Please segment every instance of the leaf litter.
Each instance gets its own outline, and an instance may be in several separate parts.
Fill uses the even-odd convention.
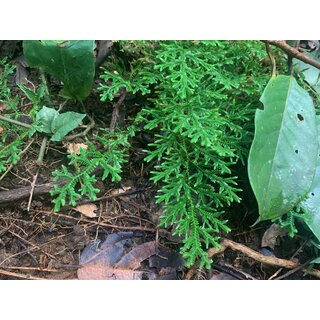
[[[99,240],[88,245],[83,251],[80,257],[80,267],[77,273],[78,279],[83,280],[153,280],[178,279],[178,271],[182,270],[184,266],[184,261],[179,254],[166,248],[160,248],[155,241],[139,243],[139,238],[132,232],[119,232],[108,235],[106,239],[99,248]]]

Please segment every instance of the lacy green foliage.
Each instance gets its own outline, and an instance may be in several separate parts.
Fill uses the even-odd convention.
[[[2,143],[7,141],[0,141],[0,174],[6,171],[8,166],[12,164],[12,165],[16,165],[19,161],[20,159],[20,155],[19,155],[23,148],[24,143],[26,139],[28,136],[28,132],[24,132],[24,133],[15,138],[11,143]]]
[[[148,94],[151,92],[150,85],[154,84],[162,78],[157,72],[154,72],[153,68],[155,63],[153,55],[154,55],[154,49],[152,43],[150,44],[143,41],[139,41],[134,44],[130,42],[122,42],[123,47],[122,51],[129,53],[135,56],[135,58],[130,64],[129,70],[126,70],[121,64],[111,63],[108,65],[108,69],[104,68],[100,68],[104,71],[100,78],[104,80],[106,84],[100,84],[99,90],[103,92],[100,95],[102,101],[108,100],[112,101],[119,91],[121,89],[134,94],[140,91],[142,95]],[[112,85],[107,85],[109,82]]]
[[[101,86],[101,99],[112,99],[122,88],[133,93],[139,90],[144,94],[151,92],[148,105],[138,114],[135,123],[136,130],[143,123],[143,129],[155,134],[155,139],[147,153],[146,161],[156,162],[152,180],[160,185],[157,202],[164,204],[164,214],[161,225],[174,225],[174,233],[184,235],[184,244],[181,250],[189,266],[195,262],[196,258],[200,258],[201,266],[211,267],[205,250],[209,247],[218,247],[219,233],[231,230],[226,226],[227,221],[223,217],[223,207],[241,199],[237,196],[236,177],[232,176],[231,167],[239,159],[243,160],[247,153],[246,148],[250,142],[250,127],[243,124],[252,118],[253,109],[257,107],[262,88],[261,84],[267,82],[268,76],[253,72],[264,51],[260,45],[239,42],[219,41],[166,41],[152,44],[153,50],[142,42],[143,55],[137,58],[138,49],[130,50],[130,42],[121,43],[121,49],[128,54],[135,57],[127,69],[119,61],[117,66],[110,65],[102,77],[108,83]]]
[[[272,222],[276,222],[279,223],[280,227],[283,228],[288,228],[288,234],[292,239],[298,232],[296,225],[298,221],[305,223],[306,217],[306,215],[304,211],[298,206],[283,216],[280,217],[272,220]]]
[[[12,110],[17,113],[18,97],[13,97],[11,90],[8,84],[8,77],[15,71],[15,67],[14,65],[10,65],[7,61],[7,59],[0,59],[0,103],[4,105],[5,109],[10,110]]]
[[[19,89],[22,91],[32,104],[32,107],[30,111],[29,110],[29,115],[34,122],[36,119],[36,115],[45,104],[48,99],[46,92],[46,89],[44,84],[39,84],[35,89],[34,91],[22,84],[18,84]]]
[[[62,165],[61,170],[53,171],[54,181],[57,181],[62,178],[66,183],[62,186],[55,185],[53,190],[51,190],[51,195],[56,197],[53,201],[54,205],[54,210],[57,211],[68,202],[71,205],[75,205],[77,199],[80,199],[84,196],[88,196],[91,200],[96,200],[96,195],[100,190],[93,185],[97,180],[95,176],[94,170],[100,166],[103,170],[102,181],[110,177],[113,182],[122,180],[120,174],[122,171],[121,166],[127,161],[125,151],[129,146],[127,132],[110,132],[102,130],[103,134],[94,136],[98,143],[102,145],[102,151],[98,150],[96,146],[91,142],[87,140],[88,149],[81,148],[78,155],[73,153],[68,155],[70,161],[68,165],[74,167],[70,171],[66,166]]]

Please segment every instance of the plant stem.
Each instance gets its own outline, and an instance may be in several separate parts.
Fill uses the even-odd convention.
[[[27,128],[29,128],[32,126],[30,125],[25,123],[12,119],[5,117],[0,115],[0,120],[8,122],[14,124]]]
[[[294,48],[289,45],[283,40],[264,40],[263,42],[273,45],[281,49],[287,53],[293,56],[293,57],[302,61],[319,69],[320,69],[320,62],[317,61],[312,59],[300,52],[295,48]]]
[[[47,144],[47,139],[49,139],[45,136],[42,141],[42,142],[39,153],[38,158],[36,162],[39,166],[43,164],[43,160],[46,146]]]

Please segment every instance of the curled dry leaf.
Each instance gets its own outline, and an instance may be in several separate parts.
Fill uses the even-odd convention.
[[[88,149],[88,145],[87,145],[83,143],[68,143],[67,146],[67,152],[70,154],[74,154],[78,155],[80,154],[80,150],[81,148],[84,149]]]
[[[281,228],[278,224],[274,223],[265,231],[265,232],[262,238],[261,245],[262,249],[263,248],[267,247],[272,249],[272,251],[275,247],[280,236],[281,237],[282,237],[288,233],[288,230],[286,229]]]
[[[98,209],[98,207],[94,204],[84,204],[82,205],[78,205],[73,209],[79,212],[85,216],[90,218],[94,218],[97,217],[96,209],[97,211]]]

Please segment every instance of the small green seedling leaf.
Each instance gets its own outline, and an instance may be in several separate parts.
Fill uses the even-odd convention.
[[[61,141],[64,137],[66,135],[71,131],[77,127],[79,125],[86,115],[74,112],[65,112],[67,113],[60,114],[55,118],[52,124],[52,133],[54,133],[52,137],[51,138],[52,141]]]
[[[33,40],[31,41],[24,41],[23,46],[24,54],[28,63],[32,67],[38,67],[63,82],[64,86],[62,91],[60,93],[63,97],[76,99],[79,101],[83,101],[89,94],[93,84],[95,70],[94,63],[94,41],[89,40],[81,41],[43,41]]]
[[[53,132],[52,127],[52,123],[55,121],[53,120],[59,116],[59,112],[52,108],[48,108],[44,106],[37,114],[36,116],[36,120],[39,124],[38,128],[38,131],[47,133],[49,134]]]
[[[74,129],[79,125],[86,115],[74,112],[68,112],[60,114],[55,109],[44,107],[37,113],[36,119],[38,124],[37,131],[42,132],[49,134],[52,134],[51,141],[61,141],[68,133]]]
[[[248,167],[249,178],[259,206],[260,221],[276,218],[288,212],[304,198],[310,189],[315,171],[318,148],[317,139],[316,117],[312,100],[308,93],[298,85],[294,77],[284,76],[277,76],[270,80],[261,98],[264,105],[264,110],[257,110],[255,117],[255,137],[249,154]]]

